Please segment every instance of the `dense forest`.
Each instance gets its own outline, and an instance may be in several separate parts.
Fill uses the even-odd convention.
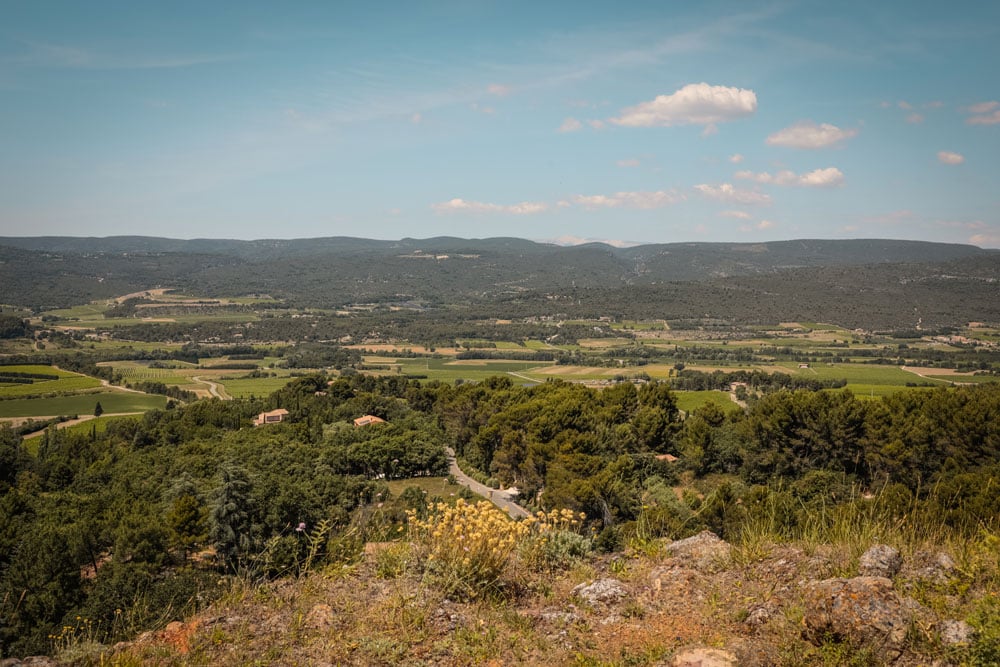
[[[958,534],[997,527],[1000,484],[1000,387],[992,385],[909,391],[882,399],[859,398],[846,391],[779,390],[751,400],[745,411],[708,405],[683,418],[668,383],[621,384],[601,390],[558,381],[526,388],[500,376],[481,383],[446,384],[395,377],[309,375],[264,399],[209,400],[108,423],[107,430],[49,430],[37,440],[24,440],[10,428],[0,429],[0,650],[3,656],[45,653],[62,624],[78,616],[92,620],[105,643],[185,615],[220,593],[220,576],[267,577],[294,572],[307,562],[351,560],[367,539],[387,539],[406,519],[403,513],[372,511],[390,500],[389,480],[447,472],[446,446],[453,447],[465,467],[497,486],[517,486],[522,504],[531,509],[568,508],[582,513],[596,548],[614,550],[635,537],[683,537],[708,527],[730,540],[764,516],[791,536],[818,506],[831,515],[858,511],[933,523]],[[250,422],[257,413],[280,407],[289,411],[287,422],[253,429]],[[356,428],[351,421],[361,415],[378,415],[385,423]],[[430,500],[409,492],[402,501],[417,511]]]

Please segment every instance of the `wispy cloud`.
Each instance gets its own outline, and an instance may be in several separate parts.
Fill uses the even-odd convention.
[[[836,146],[858,134],[858,129],[843,129],[828,123],[817,124],[811,121],[802,121],[772,134],[767,138],[766,143],[771,145],[803,149],[818,149]]]
[[[525,202],[509,205],[504,205],[474,201],[469,201],[457,198],[445,202],[433,204],[432,209],[439,213],[472,213],[476,214],[491,213],[503,213],[517,215],[528,215],[540,213],[547,210],[551,207],[543,202]]]
[[[724,210],[719,212],[719,215],[722,217],[734,218],[739,219],[749,219],[752,217],[750,213],[740,210]]]
[[[723,183],[718,185],[704,184],[695,185],[694,189],[706,197],[720,201],[733,202],[738,204],[759,205],[771,204],[772,199],[769,195],[751,190],[744,190],[736,188],[731,183]]]
[[[558,128],[557,131],[561,133],[567,133],[579,131],[583,128],[583,123],[574,117],[567,117]]]
[[[616,165],[621,168],[631,168],[640,166],[640,160],[637,158],[630,158],[628,159],[623,159],[616,161]]]
[[[564,246],[573,246],[591,243],[601,243],[620,248],[626,248],[641,245],[640,243],[615,239],[595,238],[585,238],[572,235],[564,235],[550,239],[542,239],[540,242]]]
[[[683,201],[687,198],[682,194],[675,191],[664,191],[653,191],[617,192],[612,195],[577,195],[572,198],[573,202],[587,209],[608,208],[625,208],[646,210],[660,208]]]
[[[965,110],[970,114],[966,119],[966,123],[972,125],[987,125],[1000,124],[1000,102],[996,101],[987,101],[972,105]]]
[[[0,58],[0,63],[17,66],[48,69],[115,70],[139,70],[184,68],[237,60],[242,56],[235,54],[207,54],[203,53],[189,54],[138,55],[130,53],[109,53],[87,48],[61,44],[30,42],[26,53]]]
[[[783,170],[772,174],[768,172],[757,173],[749,171],[739,171],[734,174],[736,179],[749,180],[757,183],[784,186],[815,187],[831,187],[841,185],[844,181],[844,174],[834,166],[822,169],[817,169],[807,173],[797,174],[789,170]]]

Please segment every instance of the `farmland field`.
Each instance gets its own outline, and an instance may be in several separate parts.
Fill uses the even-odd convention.
[[[374,366],[384,366],[384,372],[393,373],[398,369],[401,374],[415,376],[425,376],[427,380],[439,380],[445,382],[452,382],[457,379],[468,381],[480,381],[495,375],[516,374],[531,375],[532,371],[549,366],[549,362],[494,360],[458,360],[443,358],[403,358],[365,357],[365,363]]]
[[[234,398],[240,398],[252,396],[263,397],[282,388],[295,378],[288,376],[282,377],[242,378],[211,377],[211,379],[219,384],[223,385],[227,393]]]
[[[100,402],[105,413],[139,412],[166,407],[167,397],[127,392],[97,392],[48,398],[0,400],[0,417],[29,417],[86,414],[92,414],[97,402]]]
[[[26,373],[58,375],[58,379],[50,379],[34,378],[32,383],[16,384],[0,384],[0,398],[38,396],[62,392],[72,392],[96,388],[102,386],[98,379],[79,374],[61,370],[51,366],[35,365],[21,365],[19,366],[0,366],[0,372],[13,373]]]
[[[732,402],[728,393],[720,391],[675,391],[673,394],[677,401],[677,405],[679,409],[687,413],[711,403],[715,404],[724,410],[728,410],[737,408],[736,404]]]

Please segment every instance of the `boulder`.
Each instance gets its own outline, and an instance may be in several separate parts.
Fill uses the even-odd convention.
[[[892,578],[898,573],[904,563],[900,552],[891,546],[883,545],[876,545],[869,548],[859,559],[859,574],[863,576]]]
[[[811,640],[818,643],[828,636],[864,644],[881,651],[888,657],[898,656],[904,644],[911,620],[914,616],[913,603],[900,597],[893,588],[893,584],[888,578],[860,576],[850,579],[836,578],[810,582],[803,589],[805,635]]]
[[[666,545],[667,552],[676,559],[685,561],[697,569],[706,569],[716,567],[727,561],[731,553],[732,548],[730,544],[726,542],[713,533],[706,530],[694,536],[680,540],[674,541]]]

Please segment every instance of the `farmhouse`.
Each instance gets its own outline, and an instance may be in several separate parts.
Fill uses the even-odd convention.
[[[366,426],[371,424],[380,423],[385,423],[385,420],[379,417],[372,415],[365,415],[355,419],[353,421],[355,427],[359,427]]]
[[[281,408],[272,411],[260,413],[254,420],[254,426],[261,426],[265,424],[278,423],[282,422],[289,413],[286,409]]]

